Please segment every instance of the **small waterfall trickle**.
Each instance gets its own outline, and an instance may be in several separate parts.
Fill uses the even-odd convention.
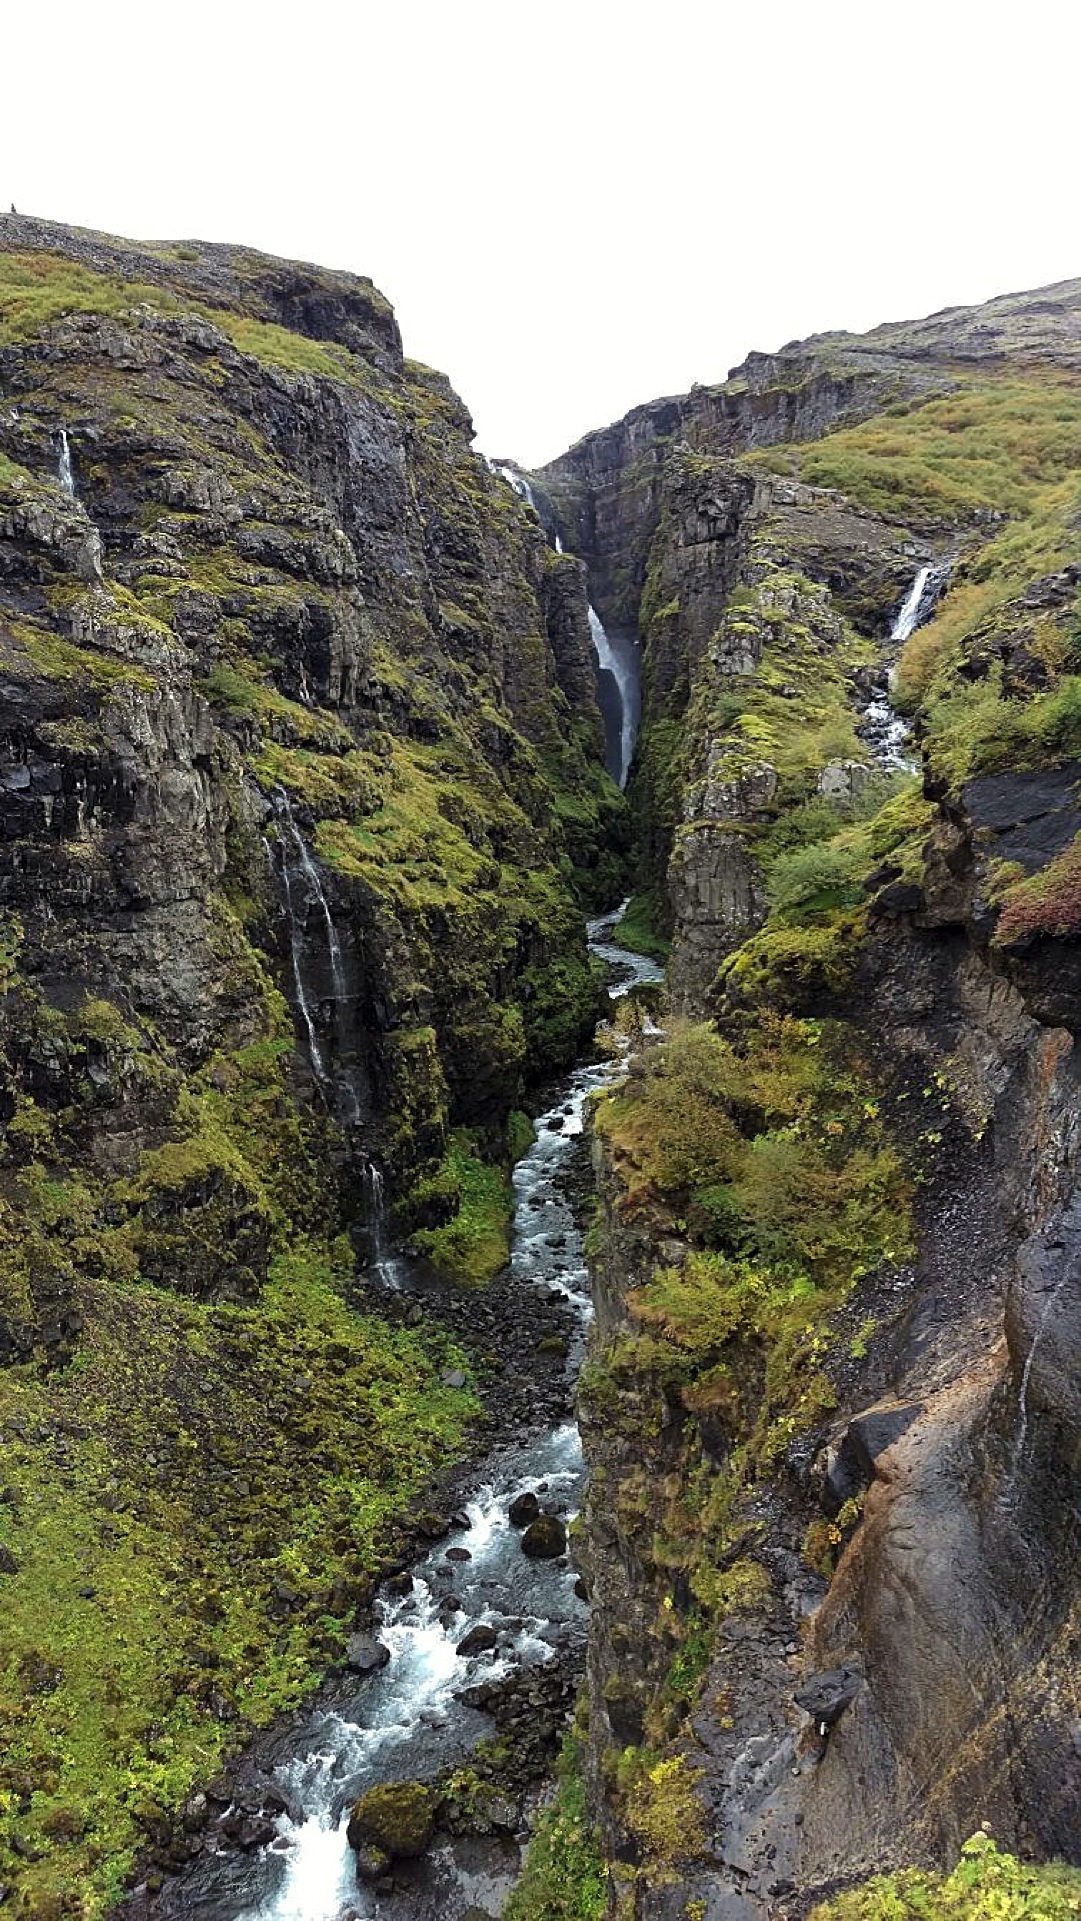
[[[296,822],[287,792],[279,787],[273,799],[281,838],[281,868],[297,1004],[306,1030],[313,1073],[322,1093],[345,1126],[355,1127],[361,1119],[361,1109],[354,1078],[348,1070],[349,1037],[347,1024],[348,990],[341,943],[317,865]],[[337,1069],[332,1072],[319,1038],[311,1000],[304,978],[304,936],[307,911],[298,915],[295,895],[298,877],[302,883],[305,909],[315,908],[323,921],[332,987],[332,1026],[337,1048]]]
[[[502,465],[498,470],[509,483],[517,495],[536,511],[536,503],[530,482],[522,475],[508,465]]]
[[[387,1211],[383,1170],[369,1157],[365,1157],[362,1170],[365,1221],[368,1235],[369,1265],[383,1285],[395,1291],[399,1285],[399,1264],[397,1258],[388,1250]]]
[[[602,697],[601,706],[605,721],[606,757],[610,772],[621,788],[625,787],[632,757],[638,717],[639,687],[632,647],[628,644],[613,645],[594,607],[589,605],[588,614],[599,676],[609,675],[618,703],[618,712],[612,714]]]
[[[65,429],[61,428],[58,433],[59,445],[58,478],[61,488],[69,498],[76,499],[76,489],[68,435]]]
[[[1037,1353],[1046,1334],[1058,1299],[1070,1277],[1070,1267],[1064,1262],[1063,1270],[1054,1286],[1049,1289],[1033,1333],[1022,1371],[1018,1390],[1016,1424],[1007,1477],[1007,1487],[1015,1478],[1023,1456],[1028,1433],[1028,1395],[1031,1376]]]
[[[884,686],[872,694],[865,707],[859,731],[869,744],[880,768],[889,773],[918,771],[918,763],[908,751],[909,725],[893,706],[891,695],[893,670],[891,666]],[[892,650],[898,650],[929,616],[937,600],[939,587],[944,577],[943,571],[926,565],[919,569],[906,596],[891,625],[889,637]]]

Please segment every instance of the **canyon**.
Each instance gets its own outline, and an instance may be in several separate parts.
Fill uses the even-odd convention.
[[[644,405],[537,472],[475,452],[470,416],[443,376],[406,358],[391,307],[370,281],[219,245],[143,245],[13,215],[0,217],[0,528],[3,1255],[0,1271],[0,1905],[39,1920],[343,1921],[347,1917],[767,1921],[767,1917],[1075,1913],[1081,1894],[1078,1599],[1081,1289],[1076,1032],[1081,1004],[1081,281],[750,357],[722,383]]]

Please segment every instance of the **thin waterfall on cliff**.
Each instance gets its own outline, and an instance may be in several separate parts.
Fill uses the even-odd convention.
[[[893,674],[891,666],[885,685],[872,695],[865,708],[860,731],[871,747],[879,766],[888,772],[913,772],[919,766],[908,751],[908,724],[893,706],[890,691]],[[931,590],[940,577],[930,565],[919,569],[907,594],[891,625],[889,639],[893,650],[903,646],[931,610],[937,597]]]
[[[917,573],[910,590],[892,625],[890,639],[896,645],[901,645],[909,638],[919,624],[923,602],[934,571],[931,566],[923,566]]]
[[[531,485],[526,478],[508,465],[502,465],[498,470],[507,480],[519,497],[525,500],[528,505],[536,511],[536,503]]]
[[[346,1066],[348,990],[340,941],[317,865],[296,822],[288,795],[280,787],[273,798],[281,837],[281,867],[296,996],[308,1038],[311,1063],[318,1084],[345,1125],[355,1126],[360,1121],[360,1105],[354,1081]],[[308,913],[314,906],[324,925],[332,990],[333,1030],[337,1042],[338,1070],[331,1073],[317,1034],[310,993],[305,980],[304,938]],[[297,893],[303,894],[303,914],[297,914]]]
[[[606,734],[611,733],[610,770],[621,788],[626,785],[634,743],[636,684],[630,661],[613,646],[595,609],[590,604],[588,614],[599,673],[611,676],[618,701],[618,711],[611,731],[606,725]]]
[[[59,482],[63,491],[73,500],[76,496],[76,490],[68,436],[66,430],[62,428],[59,431],[59,461],[58,466]]]

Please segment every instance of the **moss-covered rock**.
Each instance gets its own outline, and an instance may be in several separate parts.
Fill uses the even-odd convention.
[[[369,1845],[376,1846],[392,1858],[413,1857],[424,1853],[432,1834],[435,1820],[435,1797],[432,1789],[421,1781],[395,1784],[380,1784],[367,1791],[354,1805],[348,1824],[347,1835],[350,1846],[356,1850]]]

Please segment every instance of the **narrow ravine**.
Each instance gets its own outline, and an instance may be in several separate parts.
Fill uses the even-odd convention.
[[[376,1603],[370,1673],[357,1680],[352,1698],[316,1708],[281,1737],[272,1762],[278,1810],[263,1844],[251,1848],[216,1840],[161,1910],[194,1921],[368,1921],[376,1916],[455,1921],[471,1912],[498,1914],[518,1868],[521,1836],[511,1831],[477,1846],[439,1836],[425,1860],[372,1884],[361,1881],[346,1832],[349,1812],[357,1797],[378,1783],[429,1779],[441,1769],[464,1761],[493,1724],[469,1696],[582,1651],[585,1613],[568,1555],[529,1559],[507,1510],[518,1495],[535,1494],[539,1508],[566,1527],[578,1505],[584,1467],[577,1426],[566,1419],[496,1449],[478,1465],[454,1524],[407,1572],[387,1584]],[[568,1167],[581,1148],[585,1102],[622,1070],[619,1048],[578,1065],[535,1123],[535,1141],[515,1167],[511,1278],[559,1299],[573,1312],[566,1365],[569,1387],[580,1366],[591,1309],[582,1237],[566,1187]],[[619,911],[589,923],[590,950],[610,967],[612,1000],[663,976],[655,963],[613,945]],[[397,1255],[390,1273],[385,1248],[374,1251],[370,1278],[424,1300],[425,1275],[421,1266]]]

